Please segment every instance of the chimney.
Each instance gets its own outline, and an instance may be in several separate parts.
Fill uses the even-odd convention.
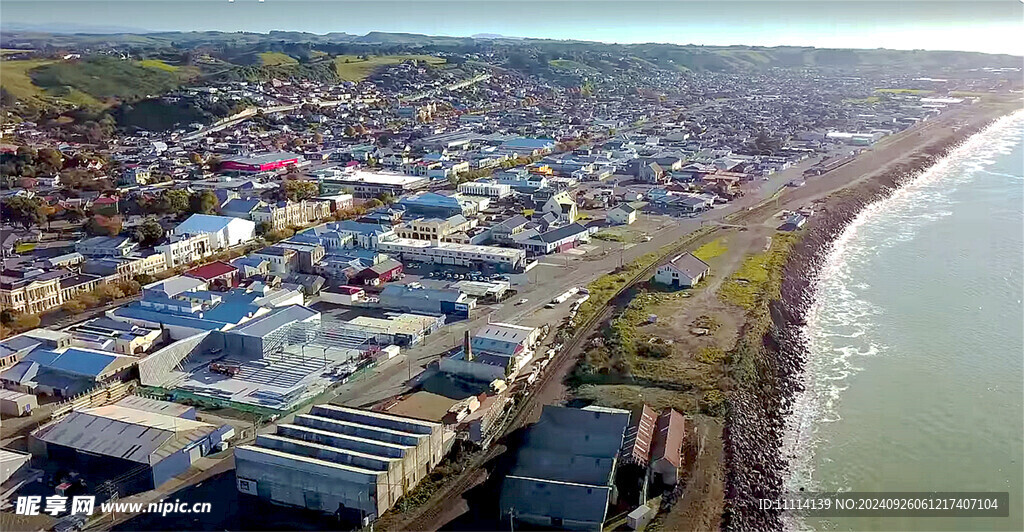
[[[473,360],[472,350],[471,349],[470,334],[467,329],[464,333],[464,349],[465,355],[464,360],[468,362]]]

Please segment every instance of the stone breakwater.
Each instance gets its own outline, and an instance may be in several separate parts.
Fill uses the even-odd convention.
[[[991,120],[979,119],[946,137],[925,146],[905,161],[896,163],[871,178],[830,195],[806,225],[800,240],[791,250],[784,268],[779,297],[769,304],[770,322],[757,355],[757,376],[753,381],[740,385],[730,397],[724,435],[727,493],[723,529],[736,531],[779,530],[783,529],[783,517],[779,511],[759,509],[757,502],[762,499],[777,499],[782,493],[789,462],[781,453],[788,418],[792,411],[794,400],[803,389],[802,376],[807,350],[803,329],[806,315],[813,300],[817,273],[831,245],[866,206],[886,197],[933,165],[966,138],[982,130]]]

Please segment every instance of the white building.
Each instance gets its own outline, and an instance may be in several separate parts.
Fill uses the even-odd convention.
[[[209,234],[210,244],[215,249],[222,249],[253,241],[255,237],[255,225],[253,221],[232,217],[201,214],[194,214],[177,226],[172,233],[176,235],[186,235]]]
[[[165,257],[165,269],[173,268],[200,260],[212,254],[214,249],[210,242],[211,233],[201,233],[192,235],[170,235],[168,243],[156,246],[154,249]]]
[[[654,277],[655,282],[675,288],[692,288],[710,272],[710,266],[690,253],[685,253],[674,257],[669,263],[659,266]]]
[[[428,263],[457,265],[462,266],[476,266],[487,263],[503,271],[511,271],[521,269],[524,265],[527,253],[523,250],[498,247],[442,242],[436,243],[426,240],[418,240],[398,238],[393,240],[378,242],[377,251],[401,257],[401,259]]]
[[[512,191],[510,185],[483,181],[475,181],[458,184],[458,192],[467,195],[488,197],[494,199],[500,199],[511,195]]]

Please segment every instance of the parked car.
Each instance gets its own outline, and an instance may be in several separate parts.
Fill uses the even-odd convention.
[[[516,304],[517,306],[520,305],[524,304],[528,302],[528,299],[526,298],[521,298]]]

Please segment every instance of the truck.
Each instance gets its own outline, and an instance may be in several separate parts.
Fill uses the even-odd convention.
[[[568,300],[572,296],[579,292],[579,287],[573,287],[558,296],[550,302],[556,304],[560,304]]]

